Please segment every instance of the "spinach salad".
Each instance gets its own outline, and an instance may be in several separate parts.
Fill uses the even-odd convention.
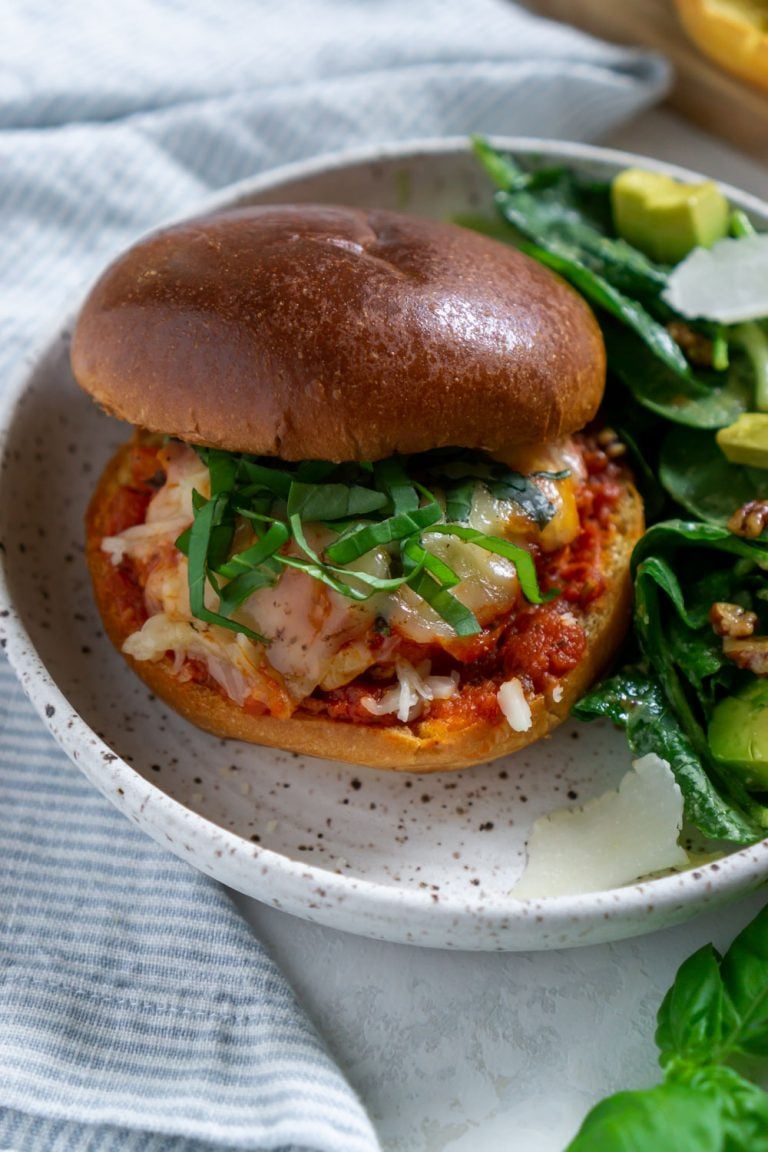
[[[633,552],[634,625],[614,674],[594,687],[574,708],[580,720],[606,717],[623,728],[634,755],[655,751],[669,762],[682,792],[687,823],[708,840],[747,844],[768,834],[768,318],[768,307],[733,318],[717,301],[699,316],[681,308],[677,285],[688,261],[703,251],[694,220],[689,255],[664,262],[631,242],[617,230],[616,181],[592,179],[563,166],[524,163],[478,138],[473,142],[476,155],[495,187],[496,218],[462,217],[458,222],[512,243],[568,280],[592,305],[605,337],[609,373],[602,417],[626,445],[645,504],[648,529]],[[768,287],[768,237],[757,237],[745,213],[731,209],[714,185],[707,185],[706,195],[722,202],[721,237],[709,235],[711,268],[693,276],[715,298],[729,295],[727,265],[750,256],[750,275]],[[684,224],[675,205],[663,209],[646,233],[663,235],[664,216],[678,212],[670,232],[679,239]]]

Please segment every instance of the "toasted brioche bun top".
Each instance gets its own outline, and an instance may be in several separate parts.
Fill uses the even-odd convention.
[[[317,205],[245,207],[205,216],[162,231],[135,245],[105,272],[87,299],[74,332],[71,361],[76,379],[107,411],[134,424],[192,442],[287,459],[362,460],[453,445],[501,455],[516,445],[552,441],[579,429],[594,416],[604,389],[605,357],[601,334],[588,305],[564,281],[514,248],[459,227],[390,212]]]

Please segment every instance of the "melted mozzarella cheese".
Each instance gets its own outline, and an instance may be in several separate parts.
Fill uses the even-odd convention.
[[[128,528],[118,535],[104,538],[101,545],[103,551],[108,552],[114,564],[119,564],[125,557],[144,562],[151,560],[164,545],[173,543],[193,520],[192,493],[195,489],[206,498],[210,493],[210,482],[208,469],[192,449],[179,443],[170,442],[158,452],[159,461],[165,471],[166,479],[164,484],[153,497],[148,506],[145,522]]]
[[[485,533],[519,541],[535,542],[545,551],[552,551],[565,545],[575,538],[579,530],[579,518],[573,477],[569,475],[556,480],[543,475],[535,477],[533,481],[554,507],[554,514],[543,529],[511,501],[497,499],[483,485],[477,485],[473,497],[469,521],[470,526]]]
[[[192,492],[210,495],[209,472],[196,452],[184,444],[171,442],[159,454],[167,480],[150,501],[145,523],[103,540],[102,546],[116,564],[129,557],[141,565],[149,621],[125,643],[125,650],[136,659],[158,660],[168,651],[174,652],[177,673],[187,658],[204,662],[212,676],[235,701],[258,700],[273,711],[293,708],[319,686],[329,691],[351,682],[376,663],[393,659],[400,635],[422,644],[448,644],[456,639],[453,628],[408,587],[360,601],[350,599],[296,569],[286,568],[276,585],[257,590],[238,610],[237,620],[267,639],[266,647],[247,641],[244,635],[191,619],[186,561],[174,542],[193,520]],[[513,608],[521,592],[514,562],[447,534],[426,532],[421,539],[426,549],[449,565],[460,579],[452,593],[485,625]],[[471,528],[521,543],[534,541],[544,548],[558,547],[575,536],[579,525],[572,479],[535,479],[555,507],[555,515],[542,532],[514,503],[495,499],[482,484],[476,484],[469,520]],[[427,701],[456,688],[433,677],[424,678],[400,661],[397,684],[371,710],[381,715],[390,710],[414,718]],[[519,471],[568,469],[580,476],[582,461],[572,444],[555,448],[527,449],[509,465]],[[390,555],[379,547],[349,566],[351,584],[356,569],[381,577],[389,576]],[[310,545],[321,552],[333,537],[325,528],[305,525]],[[385,616],[395,635],[371,644],[371,627],[376,616]],[[216,611],[218,596],[206,585],[206,605]]]
[[[426,550],[450,566],[461,580],[451,591],[452,595],[472,611],[482,624],[511,609],[519,596],[519,583],[515,566],[512,562],[477,546],[449,535],[426,532],[421,539]],[[418,643],[426,643],[456,640],[456,632],[434,609],[408,586],[403,586],[394,593],[389,602],[388,621],[397,632]]]
[[[384,597],[375,595],[364,601],[355,601],[330,588],[297,569],[287,568],[275,585],[261,589],[250,596],[238,613],[238,619],[268,639],[268,661],[276,669],[297,701],[302,700],[320,684],[337,687],[358,675],[379,659],[379,653],[374,654],[368,646],[349,647],[368,633],[373,622],[383,605]],[[348,567],[350,572],[363,571],[382,577],[388,576],[389,562],[384,549],[375,549]],[[310,524],[304,529],[310,547],[319,551],[333,538],[331,532]],[[346,680],[339,680],[339,674],[346,663],[352,673]]]
[[[246,637],[215,626],[203,630],[187,621],[174,620],[162,612],[148,618],[141,629],[128,637],[123,646],[123,651],[136,660],[158,661],[170,650],[175,656],[174,673],[180,674],[187,659],[198,660],[206,666],[208,673],[236,703],[243,705],[250,699],[269,706],[275,714],[291,715],[292,707],[279,680],[265,662],[263,650]]]
[[[509,454],[502,458],[509,468],[525,475],[541,472],[557,473],[568,470],[577,481],[583,481],[587,474],[583,458],[579,449],[572,440],[568,439],[557,443],[516,446]]]

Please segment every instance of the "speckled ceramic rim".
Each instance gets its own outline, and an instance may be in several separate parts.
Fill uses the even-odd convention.
[[[273,902],[284,910],[323,923],[385,939],[440,946],[450,925],[462,948],[507,949],[557,946],[561,934],[571,944],[579,942],[579,925],[587,943],[637,934],[683,919],[693,913],[750,891],[768,879],[768,839],[691,871],[608,891],[529,901],[496,898],[479,903],[476,910],[458,898],[433,902],[428,892],[374,883],[312,866],[257,846],[215,825],[166,795],[113,753],[72,708],[45,667],[10,601],[5,552],[0,551],[0,608],[8,613],[3,622],[8,657],[41,717],[64,751],[108,798],[139,821],[147,833],[202,870],[247,895],[265,899],[266,887]],[[449,155],[469,151],[464,137],[376,146],[293,164],[231,186],[202,202],[191,215],[227,206],[297,181],[333,171],[339,173],[351,165]],[[620,167],[636,164],[691,180],[701,177],[687,169],[619,151],[533,138],[496,138],[497,143],[511,151],[579,163]],[[35,367],[69,328],[69,323],[60,326],[38,355],[25,364],[0,405],[0,460],[8,449],[17,407]],[[721,185],[731,200],[768,226],[768,205],[727,185]],[[332,907],[307,911],[307,893],[318,884],[344,909],[342,924]],[[483,928],[473,940],[473,921]],[[465,930],[455,933],[456,925],[464,922]]]

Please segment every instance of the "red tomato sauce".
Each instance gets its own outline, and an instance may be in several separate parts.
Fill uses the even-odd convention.
[[[501,683],[516,676],[530,693],[545,693],[577,666],[587,648],[583,620],[591,605],[605,592],[604,559],[614,533],[614,513],[624,488],[624,472],[591,440],[583,440],[583,455],[588,475],[575,491],[581,529],[573,542],[550,554],[531,547],[542,591],[557,590],[557,597],[539,606],[523,600],[512,615],[493,622],[475,636],[455,639],[447,649],[436,644],[422,645],[403,638],[389,657],[389,665],[378,665],[349,684],[331,691],[316,690],[301,705],[300,710],[342,722],[390,726],[400,723],[395,712],[376,717],[361,703],[365,697],[379,698],[396,682],[393,659],[405,659],[416,667],[429,659],[432,675],[458,673],[461,690],[448,699],[431,701],[429,715],[451,724],[476,720],[499,721],[502,715],[495,695]],[[101,536],[115,535],[144,520],[150,499],[162,482],[155,445],[137,440],[127,475],[98,519]],[[138,630],[146,619],[140,573],[129,560],[104,572],[109,594],[125,622],[125,634]],[[186,661],[182,678],[206,683],[222,692],[199,661]],[[372,633],[371,647],[383,643],[383,636]]]

